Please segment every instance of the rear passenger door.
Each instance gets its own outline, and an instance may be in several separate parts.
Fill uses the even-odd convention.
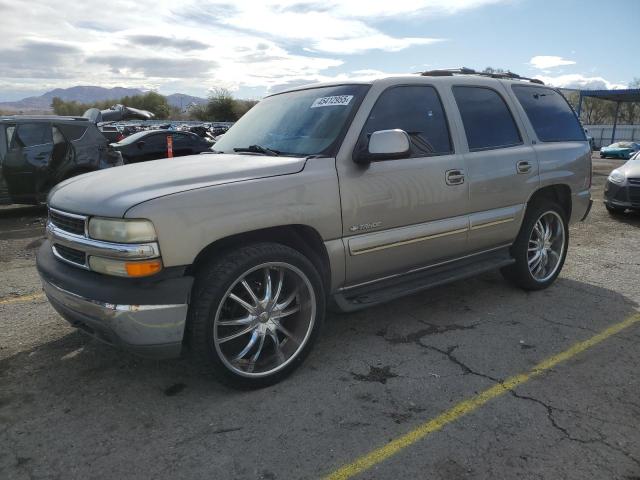
[[[34,195],[36,191],[36,179],[41,177],[47,172],[53,149],[52,127],[50,123],[39,122],[18,124],[12,137],[3,167],[3,172],[11,195],[17,198]]]
[[[438,92],[434,87],[423,84],[392,86],[381,92],[368,114],[355,145],[354,153],[367,149],[369,137],[377,130],[402,129],[411,137],[411,151],[405,158],[374,161],[366,165],[357,165],[350,156],[337,162],[343,219],[343,234],[347,248],[346,271],[347,283],[352,285],[376,279],[391,274],[400,274],[445,259],[460,256],[466,250],[467,238],[468,186],[462,177],[464,170],[464,159],[455,153],[450,133],[449,123]],[[447,175],[455,171],[460,173],[449,181]]]
[[[499,84],[499,89],[486,86],[460,85],[453,87],[453,95],[458,108],[467,143],[465,162],[467,168],[471,209],[470,216],[469,251],[482,251],[512,243],[518,232],[528,197],[538,188],[539,180],[537,159],[533,149],[526,140],[526,135],[513,114],[510,99]]]

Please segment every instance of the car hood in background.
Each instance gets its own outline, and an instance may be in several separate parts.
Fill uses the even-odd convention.
[[[223,154],[203,154],[145,162],[89,173],[72,178],[57,185],[49,194],[49,205],[54,208],[73,213],[110,217],[123,217],[128,209],[140,203],[159,197],[204,187],[268,177],[298,173],[304,168],[305,158]]]
[[[640,160],[630,160],[623,165],[617,168],[617,170],[624,172],[627,178],[640,178]]]

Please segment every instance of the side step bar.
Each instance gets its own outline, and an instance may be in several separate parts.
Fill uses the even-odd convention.
[[[474,276],[484,272],[504,267],[516,262],[509,253],[509,246],[499,250],[431,267],[390,279],[382,280],[371,285],[344,289],[335,294],[333,298],[336,305],[341,311],[350,312],[366,308],[434,287]]]

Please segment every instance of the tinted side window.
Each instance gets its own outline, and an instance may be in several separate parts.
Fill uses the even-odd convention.
[[[57,126],[67,138],[71,141],[77,141],[83,136],[87,129],[85,126],[75,125],[61,124]]]
[[[156,134],[150,136],[143,140],[145,143],[146,147],[161,148],[166,148],[167,142],[166,137],[167,139],[168,134]]]
[[[562,95],[552,89],[513,85],[512,89],[527,115],[540,141],[546,142],[563,141],[582,141],[586,140],[584,132],[572,108]]]
[[[390,88],[382,93],[375,104],[365,125],[358,145],[358,149],[366,150],[368,139],[373,132],[381,130],[396,129],[401,129],[407,132],[412,140],[411,157],[422,157],[432,155],[447,154],[452,152],[449,132],[445,115],[439,96],[433,87],[425,86],[401,86]]]
[[[482,87],[455,86],[452,90],[461,115],[470,151],[506,147],[522,144],[522,139],[512,115],[503,98],[494,90]]]
[[[14,137],[14,145],[18,145],[23,147],[27,147],[39,145],[49,144],[53,143],[51,125],[46,123],[35,123],[33,124],[20,124]]]
[[[173,134],[173,140],[174,146],[188,146],[195,142],[192,138],[191,136],[183,134]]]

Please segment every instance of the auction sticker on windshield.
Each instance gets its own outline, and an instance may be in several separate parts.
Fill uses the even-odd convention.
[[[332,96],[317,98],[313,103],[310,108],[314,108],[332,106],[348,105],[352,99],[354,95],[341,95],[337,96]]]

